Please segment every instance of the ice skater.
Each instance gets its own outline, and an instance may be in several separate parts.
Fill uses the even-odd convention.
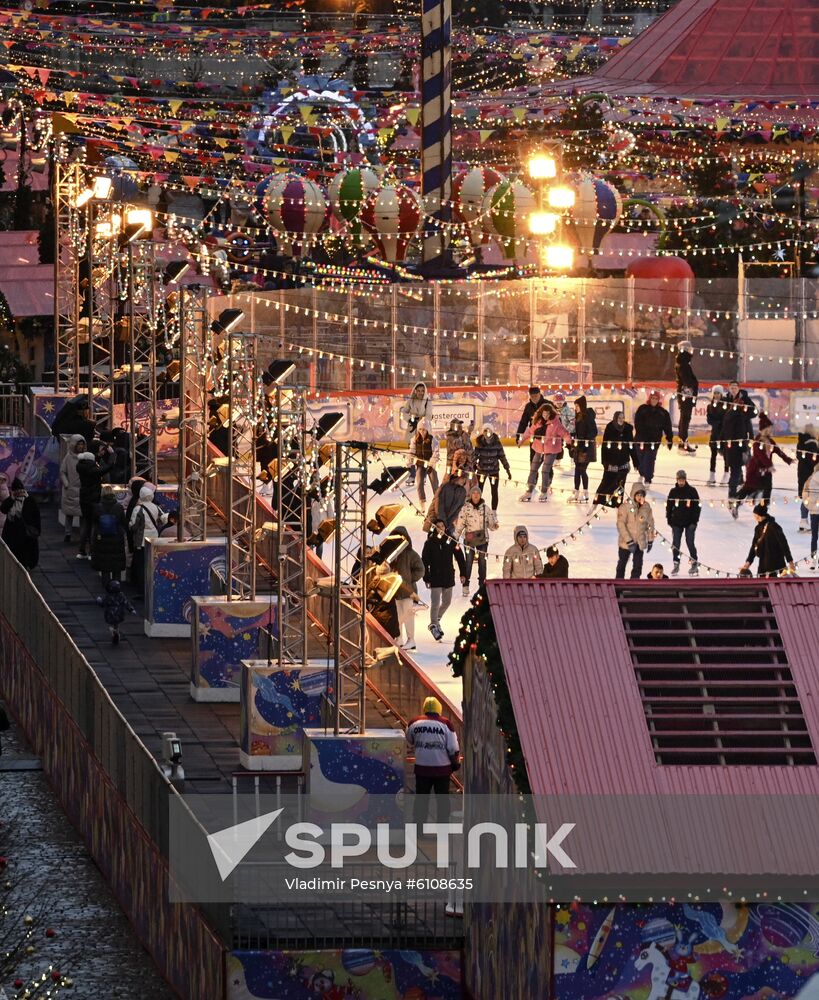
[[[678,346],[678,352],[675,364],[675,372],[677,387],[677,398],[679,410],[678,430],[679,444],[679,450],[688,453],[696,452],[696,447],[689,444],[688,439],[690,421],[697,398],[699,387],[698,380],[692,369],[693,346],[689,340],[683,340]]]
[[[108,580],[105,588],[106,594],[96,597],[96,603],[103,608],[105,622],[108,624],[112,644],[118,644],[120,640],[120,633],[119,628],[128,612],[136,615],[136,610],[122,592],[119,580]]]

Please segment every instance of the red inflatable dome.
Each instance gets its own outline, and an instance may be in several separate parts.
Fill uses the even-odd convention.
[[[694,286],[694,274],[686,259],[670,256],[640,258],[631,262],[627,268],[626,275],[635,279],[635,301],[638,305],[680,309],[689,309],[693,294]]]

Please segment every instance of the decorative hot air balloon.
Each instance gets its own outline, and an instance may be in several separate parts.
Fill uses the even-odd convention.
[[[621,197],[616,188],[604,181],[584,173],[576,186],[576,199],[572,213],[573,225],[576,233],[581,254],[592,256],[592,251],[598,250],[603,236],[614,227],[620,217],[622,209]]]
[[[329,206],[322,188],[313,181],[293,175],[286,174],[272,179],[264,195],[266,217],[284,249],[288,249],[294,257],[301,256],[306,242],[303,237],[318,233],[328,222]]]
[[[525,255],[527,247],[528,226],[527,219],[536,206],[535,195],[523,184],[519,181],[504,180],[489,191],[484,197],[482,208],[487,231],[498,238],[503,248],[504,257],[509,260],[514,260]]]
[[[492,168],[479,166],[459,173],[453,182],[452,195],[455,220],[466,224],[471,244],[475,247],[482,245],[488,236],[482,223],[482,210],[486,193],[504,180],[502,176]]]
[[[391,263],[404,261],[412,237],[417,231],[421,218],[421,210],[419,198],[413,191],[403,185],[388,184],[368,196],[360,212],[361,223],[372,236],[382,256]]]
[[[335,176],[329,186],[328,192],[333,209],[337,217],[353,224],[358,219],[362,206],[368,195],[377,189],[379,185],[378,175],[369,167],[361,167],[342,171]]]
[[[686,309],[690,307],[694,284],[694,272],[686,260],[672,256],[638,258],[630,262],[626,271],[627,276],[635,279],[634,291],[635,301],[638,305],[672,309]]]

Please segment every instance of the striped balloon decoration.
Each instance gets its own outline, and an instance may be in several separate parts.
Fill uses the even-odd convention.
[[[304,238],[316,234],[326,226],[329,218],[329,205],[321,187],[311,180],[293,175],[284,174],[271,180],[264,194],[265,215],[271,227],[276,234],[283,249],[296,257],[301,256],[310,241]]]
[[[405,186],[388,184],[369,195],[362,208],[360,218],[364,227],[371,235],[380,253],[387,262],[394,263],[404,261],[411,241],[418,229],[422,214],[419,199],[415,193]]]
[[[458,174],[453,183],[453,200],[455,220],[465,224],[472,245],[477,248],[486,242],[487,236],[483,223],[483,204],[487,192],[501,182],[503,178],[497,171],[489,167],[478,166]]]
[[[497,238],[503,250],[504,257],[509,260],[515,260],[524,257],[527,251],[528,217],[536,206],[535,196],[524,184],[517,180],[504,180],[488,191],[483,200],[482,207],[485,228],[488,234]]]
[[[332,206],[337,218],[346,222],[353,223],[358,219],[362,206],[368,195],[377,189],[379,185],[379,180],[374,170],[368,167],[361,167],[344,170],[337,174],[333,179],[328,188],[328,192]]]
[[[622,212],[622,202],[620,194],[611,184],[587,174],[582,174],[576,186],[576,198],[572,213],[573,226],[576,234],[581,255],[590,255],[599,248],[604,235],[615,226]]]

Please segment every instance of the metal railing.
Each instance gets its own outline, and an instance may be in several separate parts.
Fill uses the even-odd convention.
[[[178,995],[195,1000],[223,1000],[224,948],[199,908],[186,904],[171,904],[167,861],[169,796],[177,794],[164,777],[152,753],[129,726],[73,640],[46,603],[29,576],[4,544],[0,544],[0,691],[38,756],[66,814],[82,835],[93,858],[108,881],[147,950]]]

